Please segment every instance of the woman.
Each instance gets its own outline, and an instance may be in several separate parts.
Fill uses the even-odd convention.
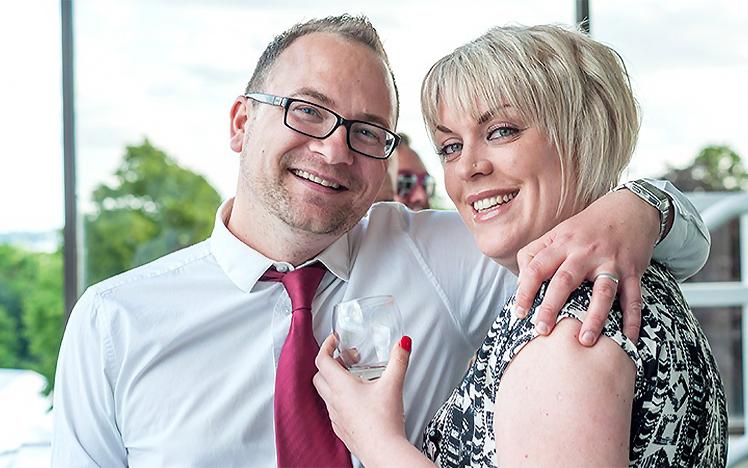
[[[407,443],[402,426],[401,386],[407,364],[409,341],[395,349],[386,373],[379,382],[361,382],[346,374],[332,358],[333,336],[322,345],[315,384],[328,405],[336,432],[366,466],[430,466],[432,461],[441,466],[724,466],[726,458],[726,415],[724,391],[708,343],[668,270],[653,262],[642,277],[643,304],[641,337],[636,345],[622,333],[620,306],[616,303],[599,342],[592,348],[582,348],[576,337],[590,301],[592,284],[586,283],[568,298],[553,334],[540,337],[532,325],[544,291],[540,291],[532,311],[524,318],[513,317],[511,300],[495,321],[464,380],[434,417],[424,433],[423,455]],[[529,240],[536,239],[613,188],[633,151],[638,131],[638,113],[623,63],[615,52],[581,34],[553,26],[495,28],[435,63],[421,88],[424,119],[443,162],[447,191],[483,252],[517,274],[517,253]]]

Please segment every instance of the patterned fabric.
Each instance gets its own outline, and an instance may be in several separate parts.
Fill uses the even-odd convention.
[[[698,323],[685,301],[676,282],[664,267],[653,263],[642,278],[643,312],[639,343],[635,345],[622,333],[622,312],[617,300],[605,325],[603,333],[621,346],[636,365],[637,372],[632,414],[629,466],[647,467],[718,467],[726,464],[727,418],[724,389],[708,343]],[[541,289],[528,316],[518,320],[511,313],[514,297],[505,305],[486,337],[473,365],[467,372],[463,380],[436,414],[424,432],[423,452],[441,467],[472,466],[495,466],[494,402],[499,381],[513,358],[536,335],[531,320],[545,293],[546,283]],[[591,298],[592,283],[587,282],[573,293],[559,315],[558,320],[569,317],[583,321]]]

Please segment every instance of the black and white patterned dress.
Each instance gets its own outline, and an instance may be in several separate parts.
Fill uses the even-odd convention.
[[[643,312],[639,343],[635,345],[622,334],[622,313],[617,300],[604,327],[603,334],[617,342],[635,363],[637,372],[632,414],[629,466],[648,467],[718,467],[726,464],[727,418],[724,390],[710,347],[697,321],[687,305],[675,280],[663,266],[651,264],[642,279]],[[528,316],[519,320],[511,314],[512,298],[504,308],[488,333],[472,367],[467,372],[462,382],[436,414],[425,430],[423,452],[441,467],[472,466],[496,466],[494,423],[494,403],[499,382],[510,362],[523,346],[537,335],[530,321],[541,301],[547,285],[543,285]],[[570,317],[583,320],[590,302],[592,283],[585,283],[573,293],[559,315],[559,319]]]

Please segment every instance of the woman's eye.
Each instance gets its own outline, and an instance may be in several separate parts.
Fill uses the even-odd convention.
[[[517,128],[509,126],[502,126],[492,130],[488,136],[488,140],[498,139],[511,137],[519,133],[520,130]]]
[[[445,160],[448,160],[453,158],[461,151],[462,147],[462,143],[453,143],[442,146],[438,154]]]

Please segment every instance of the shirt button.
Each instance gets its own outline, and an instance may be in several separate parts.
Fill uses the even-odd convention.
[[[275,265],[276,272],[277,271],[281,273],[285,273],[289,271],[289,267],[287,265],[281,264],[277,264],[279,265]]]

